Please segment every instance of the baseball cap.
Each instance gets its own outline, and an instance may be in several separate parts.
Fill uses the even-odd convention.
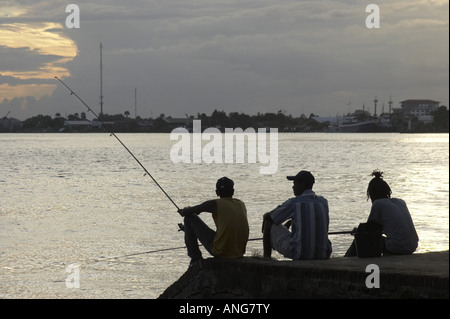
[[[310,185],[314,184],[315,180],[314,176],[308,171],[302,170],[297,175],[293,176],[287,176],[287,179],[299,182],[302,182],[308,185],[309,183]]]

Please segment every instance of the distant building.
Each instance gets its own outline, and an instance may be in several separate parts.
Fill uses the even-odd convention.
[[[400,114],[403,119],[407,120],[413,117],[415,117],[420,121],[426,124],[431,123],[433,120],[432,112],[436,111],[439,107],[440,102],[432,100],[415,100],[411,99],[400,102],[401,108],[399,109],[394,109],[394,113]]]
[[[337,116],[321,117],[323,116],[315,116],[311,118],[313,119],[319,123],[329,123],[330,126],[336,126],[336,128],[339,124],[339,117]]]
[[[65,121],[63,127],[58,131],[60,132],[71,131],[80,131],[85,132],[94,130],[94,131],[98,130],[102,128],[102,126],[111,126],[115,125],[115,122],[111,121],[107,122],[101,122],[96,119],[95,119],[91,121],[87,120],[67,120]]]
[[[185,127],[192,126],[192,118],[173,118],[169,116],[162,119],[172,128],[181,127]]]

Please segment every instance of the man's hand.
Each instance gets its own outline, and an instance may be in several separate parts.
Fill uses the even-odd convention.
[[[189,207],[185,207],[181,209],[178,209],[177,212],[183,217],[187,215],[188,213],[189,215],[189,208],[191,207],[187,206]]]

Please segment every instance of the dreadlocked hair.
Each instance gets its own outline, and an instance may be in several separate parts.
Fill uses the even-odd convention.
[[[392,192],[389,186],[383,179],[383,172],[379,170],[375,170],[369,175],[374,177],[369,183],[367,190],[367,201],[369,198],[373,201],[377,199],[384,198],[390,198],[392,193]]]

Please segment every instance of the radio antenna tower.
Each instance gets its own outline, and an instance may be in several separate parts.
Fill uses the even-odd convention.
[[[102,71],[102,44],[100,41],[100,116],[104,115],[103,114],[103,95],[102,88],[103,84]]]

